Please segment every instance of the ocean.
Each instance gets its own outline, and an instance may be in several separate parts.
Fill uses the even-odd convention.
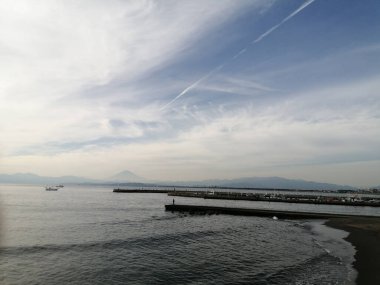
[[[53,193],[38,186],[0,185],[1,238],[0,243],[0,284],[185,284],[353,284],[357,273],[352,266],[355,250],[353,246],[344,240],[346,232],[324,226],[322,220],[275,220],[271,218],[218,215],[195,215],[165,212],[164,205],[172,202],[173,197],[162,194],[132,194],[112,193],[112,188],[103,186],[67,186]],[[260,202],[207,200],[175,197],[177,203],[287,209],[298,210],[326,210],[325,206]],[[352,207],[329,206],[330,211],[352,212]],[[366,207],[363,212],[380,216],[379,210]]]

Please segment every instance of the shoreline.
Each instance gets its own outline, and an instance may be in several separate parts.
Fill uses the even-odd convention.
[[[355,247],[356,251],[354,258],[355,258],[353,265],[358,274],[355,281],[357,285],[374,284],[380,284],[380,217],[369,219],[358,217],[353,218],[331,218],[325,222],[325,225],[334,228],[343,230],[349,233],[345,240],[351,243]]]
[[[303,212],[284,211],[261,209],[236,208],[192,205],[178,205],[170,204],[165,206],[166,211],[172,211],[187,212],[195,214],[223,214],[232,215],[255,216],[264,216],[276,218],[291,219],[325,219],[325,225],[331,228],[342,230],[348,233],[348,236],[343,239],[349,242],[355,249],[354,261],[352,265],[357,273],[355,284],[361,285],[372,284],[380,284],[380,217],[372,216],[362,216],[343,214]]]

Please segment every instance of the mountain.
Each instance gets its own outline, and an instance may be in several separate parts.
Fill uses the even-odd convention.
[[[126,170],[117,174],[113,176],[108,179],[103,180],[99,180],[87,178],[76,176],[69,176],[53,177],[41,176],[31,173],[2,174],[0,174],[0,183],[19,184],[35,184],[46,185],[57,184],[84,183],[94,184],[113,183],[117,183],[146,182],[146,179],[138,176],[131,172]]]
[[[348,190],[357,190],[357,188],[351,186],[317,182],[301,180],[289,179],[278,177],[244,177],[246,178],[241,178],[226,180],[210,180],[186,182],[177,182],[173,184],[180,185],[205,186],[227,187],[242,188],[265,188],[288,189],[316,190],[339,190],[343,189]]]
[[[69,176],[53,177],[41,176],[31,173],[2,174],[0,174],[0,183],[19,184],[36,184],[43,185],[79,183],[79,184],[84,183],[83,184],[87,183],[94,184],[112,183],[135,182],[142,182],[146,181],[145,179],[136,175],[129,171],[123,171],[105,180],[99,180],[87,178],[76,176]]]
[[[252,178],[245,178],[235,179],[226,183],[223,183],[223,186],[227,186],[231,187],[235,185],[234,187],[251,187],[274,188],[292,189],[313,190],[338,190],[342,189],[351,190],[355,190],[356,188],[346,185],[341,185],[302,180],[288,179],[283,178],[279,177],[254,177]]]
[[[110,181],[115,182],[146,182],[147,180],[135,174],[130,171],[126,170],[123,171],[107,179]]]
[[[289,179],[278,177],[249,177],[226,180],[221,179],[197,181],[150,181],[135,174],[127,170],[125,170],[105,180],[98,180],[75,176],[47,177],[29,173],[5,174],[0,174],[0,183],[31,184],[50,185],[55,184],[86,183],[94,184],[115,183],[139,183],[140,186],[150,182],[149,186],[153,185],[152,182],[156,185],[186,186],[221,187],[244,188],[264,188],[289,189],[312,190],[357,190],[357,188],[350,186],[301,180]],[[380,186],[375,188],[380,189]]]
[[[81,177],[73,176],[50,177],[42,176],[30,173],[18,173],[16,174],[0,174],[0,183],[4,183],[25,184],[40,184],[44,185],[51,184],[57,184],[78,183],[97,183],[101,181]]]

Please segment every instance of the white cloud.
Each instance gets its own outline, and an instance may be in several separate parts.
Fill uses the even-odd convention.
[[[208,82],[204,82],[196,87],[199,90],[212,91],[224,93],[228,93],[234,95],[252,96],[261,95],[265,92],[274,92],[279,90],[265,85],[261,83],[256,79],[252,77],[248,77],[243,74],[236,75],[228,77],[223,75],[214,76],[216,77]]]
[[[113,118],[115,98],[104,96],[101,101],[84,101],[77,97],[84,89],[104,85],[113,80],[121,78],[126,84],[159,68],[173,60],[196,40],[203,36],[206,32],[232,17],[246,5],[261,7],[260,1],[249,3],[226,0],[218,2],[216,6],[214,1],[121,1],[117,0],[107,1],[16,1],[10,0],[0,2],[0,55],[1,59],[0,74],[2,81],[0,89],[0,127],[3,134],[1,141],[3,151],[8,152],[36,144],[43,144],[52,140],[84,140],[105,136],[114,135],[106,122]],[[156,107],[154,103],[138,110],[134,107],[124,109],[127,118],[143,113],[145,117],[157,117]],[[131,97],[135,100],[138,92],[116,94],[119,99]],[[141,136],[141,131],[129,129],[130,135]]]
[[[170,95],[178,94],[188,82],[179,82],[179,78],[155,78],[151,85],[141,80],[181,58],[194,43],[244,10],[247,4],[254,9],[266,9],[269,5],[267,1],[216,1],[73,1],[12,1],[0,1],[0,107],[1,155],[0,172],[33,172],[48,175],[78,174],[93,177],[106,177],[127,168],[149,179],[198,179],[222,177],[229,178],[248,175],[280,175],[313,179],[312,171],[331,182],[344,183],[342,174],[338,177],[331,177],[331,164],[341,173],[346,169],[352,172],[357,164],[368,170],[371,165],[378,165],[380,138],[380,102],[378,93],[380,78],[376,75],[344,81],[338,76],[324,82],[322,87],[317,87],[319,79],[307,84],[297,81],[298,76],[307,76],[310,69],[318,75],[333,69],[337,74],[341,69],[340,64],[352,58],[356,62],[367,62],[359,55],[378,52],[380,46],[375,44],[352,50],[340,55],[329,53],[326,57],[299,62],[269,64],[270,70],[265,73],[254,67],[249,50],[243,52],[231,72],[223,70],[204,81],[164,112],[159,111]],[[294,76],[295,80],[287,85],[287,74]],[[102,165],[102,169],[87,166]],[[197,78],[197,70],[191,76]]]
[[[280,175],[292,178],[296,177],[314,180],[318,178],[328,182],[339,183],[347,183],[360,186],[376,184],[376,176],[363,175],[355,181],[344,175],[345,171],[352,173],[355,166],[361,166],[363,171],[373,172],[372,168],[380,159],[378,148],[380,144],[380,122],[379,109],[374,105],[372,109],[366,105],[354,104],[373,96],[373,92],[378,89],[380,80],[375,79],[311,91],[305,96],[298,95],[284,100],[279,100],[268,108],[259,111],[254,105],[242,106],[236,109],[226,109],[221,112],[192,111],[192,128],[181,130],[175,137],[169,138],[162,137],[152,141],[107,147],[93,147],[51,157],[45,156],[26,156],[7,161],[10,165],[25,162],[35,165],[36,170],[45,171],[48,165],[62,161],[71,161],[73,170],[86,169],[85,165],[102,164],[103,169],[88,168],[84,174],[94,177],[108,176],[124,168],[134,170],[140,175],[153,179],[202,179],[222,177],[231,178],[242,176],[267,176]],[[342,98],[352,101],[349,109],[334,108],[333,102],[342,102]],[[340,174],[334,177],[330,174],[333,168]],[[102,174],[106,168],[108,172]]]

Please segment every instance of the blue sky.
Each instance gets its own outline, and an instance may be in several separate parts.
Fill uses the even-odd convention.
[[[282,1],[253,0],[165,1],[34,1],[8,1],[0,3],[0,72],[2,80],[0,87],[0,173],[29,172],[55,176],[71,174],[104,179],[126,168],[145,178],[168,180],[192,180],[249,176],[280,176],[363,186],[380,184],[378,173],[380,166],[380,1],[319,0],[313,1],[296,0]]]

